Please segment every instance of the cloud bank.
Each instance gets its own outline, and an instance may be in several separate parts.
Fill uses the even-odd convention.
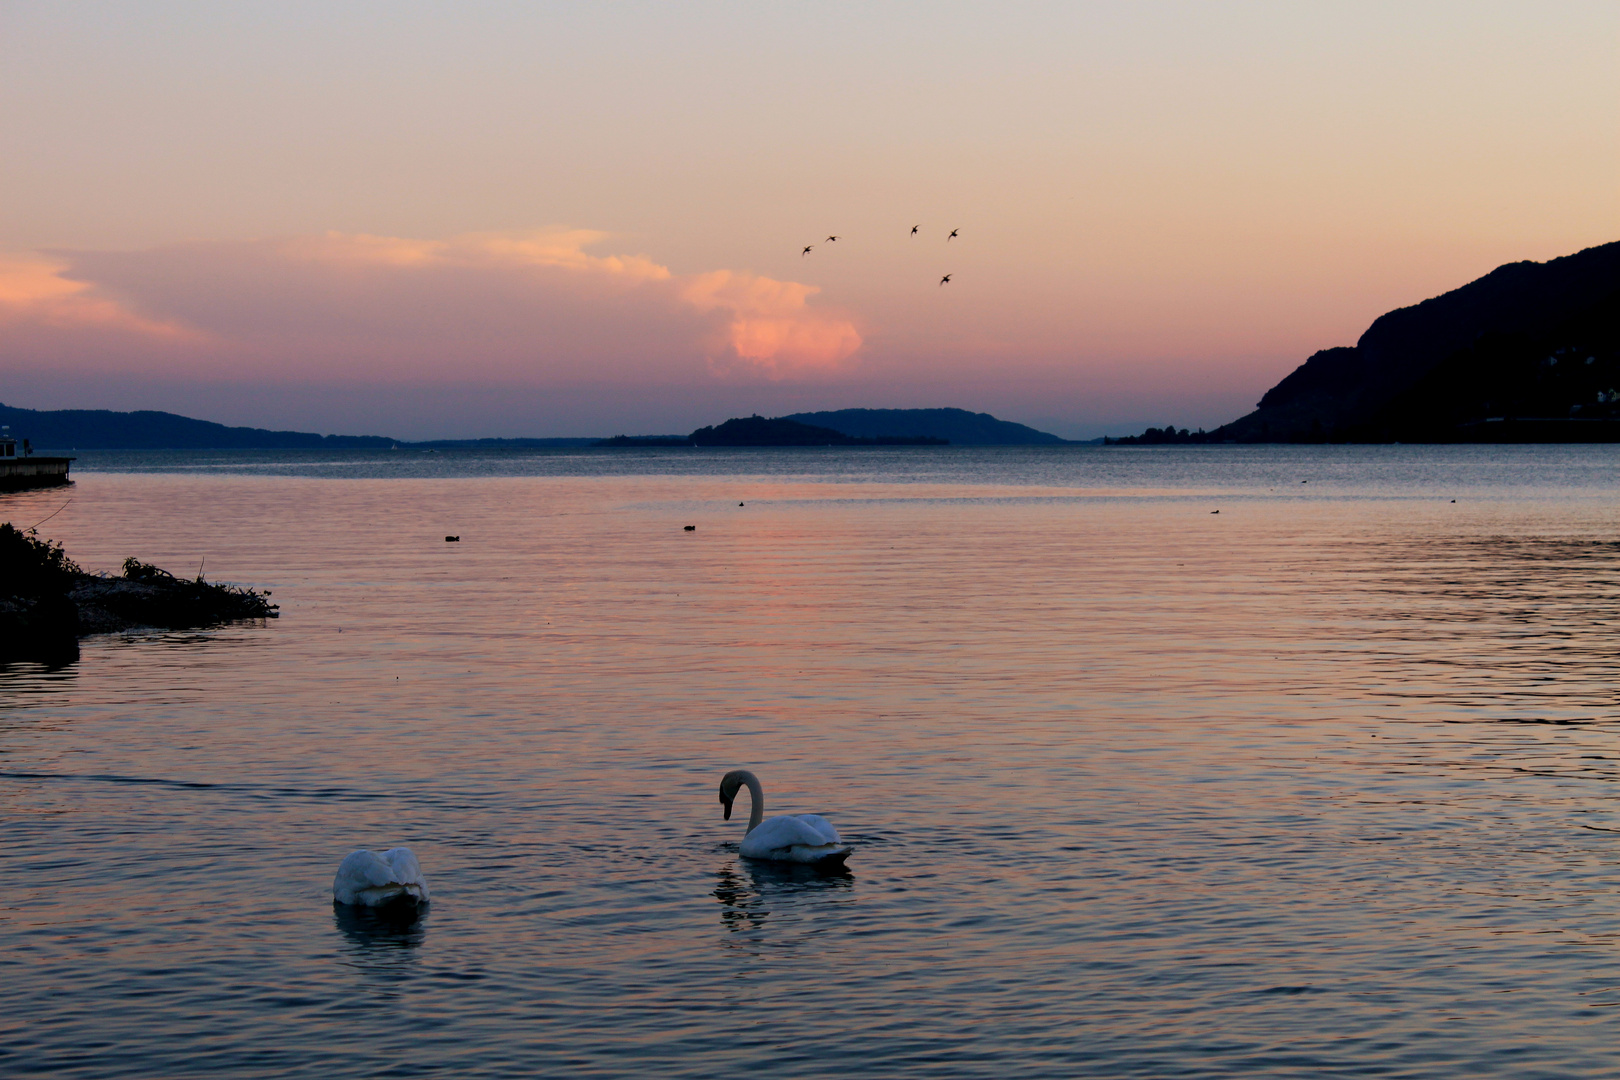
[[[1260,354],[1191,352],[1185,342],[1219,337],[1186,289],[1164,310],[1125,303],[1126,286],[1109,280],[1082,282],[1045,306],[1062,308],[1063,318],[1031,319],[1031,299],[1001,273],[966,279],[975,289],[941,290],[926,275],[913,293],[889,287],[887,269],[864,282],[846,277],[840,288],[884,315],[869,326],[825,301],[816,285],[734,269],[680,272],[645,255],[616,253],[610,235],[588,229],[471,233],[444,239],[335,233],[254,240],[174,243],[127,251],[49,250],[0,255],[0,389],[7,404],[39,408],[162,408],[230,423],[417,437],[677,432],[756,411],[770,415],[819,408],[953,406],[985,410],[1071,435],[1138,430],[1147,423],[1214,424],[1239,415],[1277,375]],[[1322,343],[1311,334],[1296,356]]]
[[[557,383],[628,384],[703,379],[725,383],[812,381],[851,369],[863,340],[849,316],[811,303],[818,287],[729,269],[681,275],[643,255],[594,254],[609,239],[604,233],[578,229],[471,234],[440,240],[335,233],[271,240],[181,243],[128,252],[53,251],[0,256],[0,372],[45,362],[65,374],[239,381],[469,383],[541,387]]]

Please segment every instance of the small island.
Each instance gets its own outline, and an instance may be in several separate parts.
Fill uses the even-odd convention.
[[[55,664],[73,662],[78,656],[78,640],[84,636],[148,627],[159,629],[193,629],[241,620],[278,618],[278,608],[268,600],[270,592],[205,582],[200,572],[196,579],[183,579],[131,557],[124,561],[122,576],[87,573],[67,556],[61,545],[42,540],[7,523],[0,523],[0,663],[23,659]]]
[[[745,418],[734,418],[717,425],[703,427],[686,436],[618,436],[596,442],[597,447],[670,447],[674,446],[733,447],[913,446],[949,446],[949,439],[922,435],[859,437],[829,428],[804,423],[788,418],[764,418],[756,414]]]

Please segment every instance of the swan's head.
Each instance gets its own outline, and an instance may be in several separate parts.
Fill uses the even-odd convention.
[[[719,792],[719,800],[723,807],[723,815],[725,820],[729,820],[731,815],[735,797],[738,791],[752,778],[752,774],[745,770],[732,770],[724,775],[720,783]]]

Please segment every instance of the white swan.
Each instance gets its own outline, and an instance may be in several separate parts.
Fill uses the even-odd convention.
[[[342,860],[333,883],[333,896],[336,903],[354,906],[376,907],[397,903],[424,904],[429,901],[428,886],[415,856],[408,848],[398,847],[379,854],[369,850],[356,850]]]
[[[749,858],[830,866],[842,863],[850,854],[833,825],[818,815],[787,815],[763,819],[764,800],[761,782],[749,770],[734,770],[725,774],[720,783],[719,800],[723,806],[725,819],[730,819],[734,799],[739,788],[746,785],[752,798],[748,830],[740,846],[740,854]]]

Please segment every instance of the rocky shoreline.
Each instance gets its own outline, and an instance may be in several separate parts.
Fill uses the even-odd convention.
[[[125,559],[122,576],[85,573],[59,546],[0,522],[0,662],[24,659],[55,663],[70,662],[78,657],[78,640],[85,636],[139,629],[193,629],[242,620],[276,618],[279,613],[268,592],[207,582],[200,577],[185,580],[133,558]]]

